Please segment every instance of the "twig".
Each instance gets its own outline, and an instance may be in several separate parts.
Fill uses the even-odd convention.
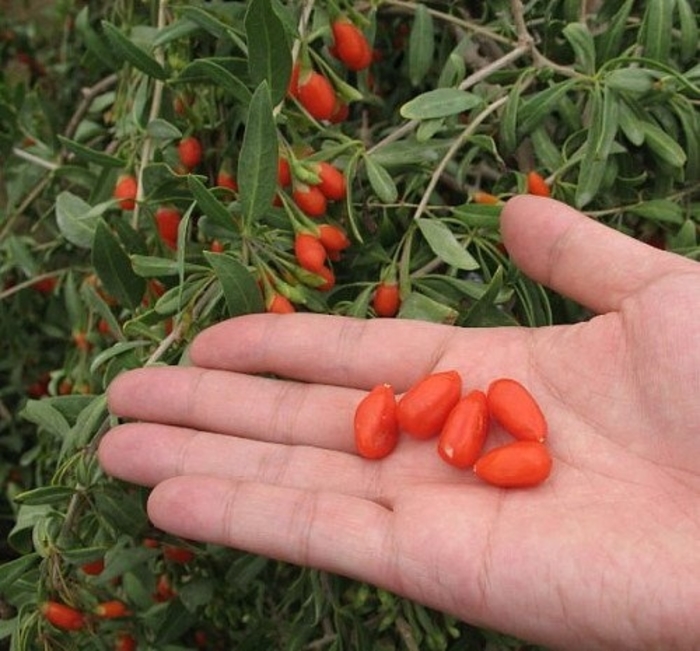
[[[83,97],[79,105],[71,117],[65,129],[63,135],[70,140],[75,134],[82,119],[89,109],[94,99],[99,95],[115,85],[119,76],[115,73],[104,78],[91,87],[82,90]]]
[[[52,172],[56,170],[61,166],[58,163],[52,162],[30,153],[18,147],[13,147],[12,152],[17,157],[27,161]]]

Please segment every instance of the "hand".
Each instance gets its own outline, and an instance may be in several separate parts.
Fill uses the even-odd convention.
[[[245,316],[216,325],[201,334],[191,346],[192,367],[152,368],[127,372],[115,380],[108,394],[115,414],[140,421],[115,427],[103,440],[98,454],[107,473],[152,487],[148,513],[156,526],[187,538],[206,540],[364,580],[467,620],[553,647],[584,649],[690,649],[700,636],[700,265],[632,240],[553,200],[524,196],[511,200],[503,210],[502,235],[513,260],[529,276],[589,307],[599,315],[582,324],[541,328],[468,329],[404,320],[362,320],[306,314]],[[356,404],[375,383],[390,382],[399,393],[428,372],[458,369],[467,387],[485,388],[491,380],[505,375],[522,381],[539,401],[549,421],[554,468],[549,480],[535,489],[500,490],[479,482],[470,472],[453,469],[438,458],[434,443],[403,438],[392,455],[381,461],[366,461],[353,452],[352,418]]]

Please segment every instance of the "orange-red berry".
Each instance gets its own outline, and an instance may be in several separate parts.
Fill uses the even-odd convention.
[[[303,232],[296,235],[294,245],[295,256],[300,266],[305,269],[318,274],[324,266],[327,255],[325,248],[319,239],[310,233]]]
[[[327,208],[327,199],[318,186],[310,186],[303,184],[298,184],[292,192],[292,197],[297,206],[307,215],[314,218],[323,216],[326,212]]]
[[[316,71],[310,70],[300,76],[296,96],[301,104],[311,116],[319,120],[330,120],[334,112],[337,100],[335,91],[329,80],[324,76]]]
[[[203,155],[203,150],[200,142],[195,136],[188,136],[181,140],[177,148],[180,161],[187,170],[191,170],[197,167],[201,162]]]
[[[119,176],[113,192],[113,197],[119,201],[119,205],[123,210],[130,211],[135,209],[138,186],[136,176],[129,174]]]
[[[334,21],[331,27],[334,40],[333,54],[350,70],[357,71],[367,68],[371,63],[373,59],[373,51],[366,37],[359,28],[347,19],[342,19]]]
[[[377,316],[390,318],[393,317],[398,313],[401,301],[399,288],[398,284],[391,282],[382,282],[377,285],[372,300],[372,306]]]

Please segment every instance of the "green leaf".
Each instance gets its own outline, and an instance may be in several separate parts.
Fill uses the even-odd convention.
[[[50,400],[28,400],[20,413],[23,418],[31,422],[55,436],[59,438],[64,438],[70,430],[70,425],[61,412],[55,408]]]
[[[640,203],[628,208],[629,212],[636,214],[656,222],[667,223],[682,224],[684,220],[684,213],[682,207],[673,201],[665,199],[654,199]]]
[[[421,94],[404,104],[400,109],[401,116],[408,119],[424,120],[452,116],[470,110],[483,103],[482,98],[475,94],[455,88],[438,88]]]
[[[124,168],[124,160],[96,150],[59,135],[58,139],[65,149],[71,152],[79,159],[105,167]]]
[[[95,231],[101,214],[106,206],[102,204],[99,209],[95,209],[82,199],[68,191],[63,191],[57,196],[55,209],[58,228],[63,236],[70,242],[76,246],[88,249],[92,247]]]
[[[172,140],[181,139],[183,134],[175,125],[161,118],[155,118],[147,124],[147,134],[153,138],[164,140]]]
[[[198,205],[204,214],[208,216],[218,226],[230,233],[236,232],[236,230],[233,217],[229,211],[216,197],[197,177],[190,175],[188,178],[188,185]]]
[[[646,7],[639,35],[639,44],[643,47],[643,57],[664,63],[668,61],[672,39],[673,16],[676,0],[647,0]]]
[[[145,290],[145,280],[134,272],[128,255],[117,238],[103,220],[99,220],[96,228],[92,253],[92,260],[94,268],[106,291],[124,305],[134,310],[141,303]]]
[[[0,575],[0,593],[4,593],[13,583],[30,570],[40,562],[40,556],[35,553],[30,553],[19,557],[10,561],[3,562],[0,566],[1,570]]]
[[[563,34],[573,49],[578,69],[585,74],[592,75],[596,69],[596,56],[594,39],[588,27],[585,23],[575,22],[565,26],[563,30]]]
[[[272,110],[271,99],[267,82],[263,81],[257,88],[250,102],[237,170],[237,176],[239,187],[239,197],[245,222],[249,224],[265,215],[270,210],[277,187],[278,141],[277,130]]]
[[[680,36],[680,61],[687,62],[691,61],[696,57],[697,53],[699,34],[697,17],[694,9],[688,0],[676,0],[679,12]]]
[[[648,92],[652,89],[655,79],[650,71],[642,68],[628,68],[619,68],[612,71],[605,77],[605,81],[606,85],[618,91],[627,92],[640,95]]]
[[[660,127],[656,124],[645,120],[641,125],[644,135],[645,144],[662,160],[674,167],[682,167],[687,162],[687,155],[681,146],[668,134]]]
[[[411,292],[402,302],[398,317],[400,318],[418,320],[447,324],[453,324],[457,321],[458,314],[457,310],[417,292]]]
[[[251,99],[251,93],[247,86],[237,77],[233,74],[220,63],[210,59],[196,59],[183,68],[178,77],[178,82],[186,82],[196,80],[203,78],[210,81],[244,105],[247,106]]]
[[[536,128],[556,109],[558,104],[569,91],[573,89],[578,82],[572,78],[555,84],[544,90],[528,96],[521,104],[518,113],[518,123],[517,134],[518,140],[529,134]]]
[[[211,12],[196,6],[192,6],[182,5],[179,9],[184,17],[191,21],[206,31],[213,36],[218,39],[225,37],[228,31],[228,26],[213,16]]]
[[[624,35],[627,28],[627,20],[635,0],[625,0],[620,6],[618,10],[605,27],[596,37],[596,49],[598,53],[598,61],[605,62],[620,54]]]
[[[14,499],[18,504],[38,505],[43,504],[52,505],[66,502],[76,492],[74,488],[62,486],[43,486],[29,490],[24,491],[16,495]]]
[[[685,173],[686,181],[695,181],[700,179],[700,118],[691,101],[684,97],[676,96],[672,103],[675,112],[679,119],[683,129],[684,135],[684,147],[687,157],[687,163]]]
[[[435,47],[434,28],[432,16],[424,4],[420,3],[415,6],[414,17],[409,37],[408,50],[408,68],[410,81],[413,86],[417,86],[421,83],[433,64]]]
[[[439,220],[421,218],[416,220],[416,224],[432,250],[438,257],[450,266],[465,270],[473,270],[479,268],[479,264],[466,250],[459,242],[455,236],[445,224]]]
[[[640,146],[643,144],[645,135],[642,126],[644,119],[643,111],[637,104],[628,97],[623,96],[620,100],[618,117],[620,129],[633,145]]]
[[[282,22],[273,9],[270,0],[250,0],[245,16],[244,23],[248,46],[248,61],[250,77],[253,85],[257,86],[265,80],[268,84],[273,105],[285,98],[291,72],[292,64],[291,50],[288,45],[286,31]]]
[[[158,61],[145,52],[143,49],[136,45],[117,28],[108,21],[102,20],[102,27],[118,58],[123,59],[148,76],[159,80],[164,81],[168,78],[168,74]]]
[[[142,340],[133,340],[135,341],[118,342],[109,348],[98,353],[92,360],[90,366],[90,372],[94,373],[102,366],[113,359],[131,351],[150,345],[150,341]]]
[[[15,523],[12,529],[8,535],[7,540],[11,547],[21,553],[28,554],[33,551],[32,538],[32,532],[35,526],[50,515],[52,508],[48,505],[21,505],[17,513]]]
[[[204,252],[205,258],[211,265],[221,284],[228,309],[229,316],[233,316],[264,311],[264,304],[261,293],[255,278],[248,268],[229,255]]]
[[[398,190],[392,177],[383,166],[376,162],[372,155],[367,155],[363,157],[365,165],[368,179],[373,190],[379,199],[383,202],[389,204],[395,203],[398,198]]]
[[[107,405],[107,399],[105,394],[100,394],[92,397],[91,401],[84,408],[80,413],[75,423],[68,434],[64,439],[61,447],[60,458],[64,458],[67,454],[72,453],[88,444],[105,421]]]
[[[605,87],[601,89],[597,87],[592,92],[591,103],[590,126],[582,160],[580,166],[575,198],[575,203],[578,208],[585,206],[595,197],[603,180],[609,155],[617,133],[619,100],[614,91]]]

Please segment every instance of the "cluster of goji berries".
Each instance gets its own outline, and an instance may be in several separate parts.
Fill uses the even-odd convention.
[[[490,384],[486,392],[474,388],[462,396],[462,378],[455,370],[449,370],[428,375],[415,384],[397,400],[392,387],[386,383],[376,386],[361,400],[355,411],[354,430],[356,449],[362,457],[379,460],[391,453],[398,443],[401,431],[416,439],[438,438],[437,452],[445,462],[459,469],[473,468],[477,477],[492,485],[505,488],[532,487],[544,481],[550,474],[553,461],[545,444],[548,428],[544,415],[534,398],[522,384],[511,378],[497,379]],[[492,419],[517,440],[483,452]]]

